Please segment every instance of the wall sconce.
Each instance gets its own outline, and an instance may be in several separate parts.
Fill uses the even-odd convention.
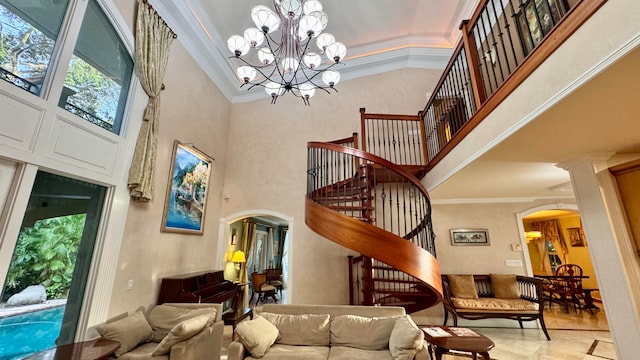
[[[238,273],[238,282],[239,280],[239,273],[241,269],[241,265],[246,262],[246,258],[244,252],[239,250],[235,251],[232,257],[231,262],[235,263],[235,268]]]

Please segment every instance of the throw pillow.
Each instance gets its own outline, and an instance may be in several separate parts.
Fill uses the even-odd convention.
[[[122,319],[113,322],[100,325],[96,328],[99,334],[103,337],[107,339],[116,341],[120,343],[120,347],[114,352],[115,357],[119,357],[135,348],[137,345],[150,339],[152,334],[152,329],[141,310],[134,313]]]
[[[173,327],[182,322],[191,318],[202,315],[207,315],[210,317],[206,326],[212,325],[215,320],[217,311],[214,307],[200,308],[185,308],[168,305],[156,305],[149,313],[149,323],[153,330],[153,334],[151,341],[159,343],[166,337]]]
[[[457,298],[478,298],[477,292],[474,280],[472,275],[451,275],[450,273],[447,277],[450,289],[452,293],[452,297]]]
[[[202,331],[210,320],[210,316],[206,314],[194,317],[181,322],[173,327],[168,334],[156,347],[152,352],[152,356],[157,356],[167,354],[173,345],[186,340],[194,336]]]
[[[515,274],[490,274],[492,286],[493,293],[495,298],[514,299],[520,299],[521,295],[519,288],[518,288],[516,276]]]
[[[412,360],[415,356],[424,346],[424,334],[409,316],[406,316],[398,318],[389,339],[389,349],[394,360]]]
[[[389,339],[396,322],[397,317],[366,317],[351,315],[341,315],[335,317],[331,323],[331,346],[345,346],[368,350],[387,350],[389,347]]]
[[[326,314],[306,314],[296,315],[261,312],[260,315],[275,326],[279,332],[279,337],[276,342],[280,344],[291,345],[322,346],[328,346],[330,342],[330,315]]]
[[[275,342],[279,335],[278,328],[261,316],[257,316],[252,320],[240,322],[236,327],[235,333],[239,340],[254,358],[262,358],[268,350]]]

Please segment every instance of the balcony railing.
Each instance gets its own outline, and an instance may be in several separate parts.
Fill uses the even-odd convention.
[[[421,114],[424,120],[427,146],[427,170],[432,168],[513,91],[607,0],[482,0],[471,19],[461,24],[462,37],[433,94]]]
[[[4,80],[22,89],[37,95],[39,94],[40,89],[39,85],[33,83],[0,67],[0,79]]]

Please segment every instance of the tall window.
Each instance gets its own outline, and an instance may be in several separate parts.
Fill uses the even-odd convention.
[[[115,133],[119,133],[133,68],[133,60],[107,17],[102,10],[96,0],[90,0],[85,13],[78,38],[65,80],[63,91],[59,102],[59,106],[99,126]]]
[[[48,70],[56,40],[58,36],[69,0],[51,1],[19,0],[0,0],[0,78],[36,95],[40,94],[43,80]]]
[[[108,18],[96,0],[88,0],[86,10],[81,14],[67,10],[70,0],[0,0],[0,78],[36,95],[40,95],[45,77],[49,71],[53,74],[53,69],[49,69],[49,64],[55,64],[53,57],[58,35],[66,16],[83,18],[82,24],[76,43],[69,46],[74,46],[73,55],[69,64],[58,64],[67,68],[61,96],[57,101],[58,106],[94,124],[114,133],[119,134],[133,71],[133,61],[126,47]]]

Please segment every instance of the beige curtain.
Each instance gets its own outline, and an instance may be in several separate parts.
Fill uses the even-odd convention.
[[[251,256],[253,248],[253,240],[255,236],[256,224],[251,222],[245,221],[243,225],[242,251],[245,253],[246,261],[239,274],[239,278],[241,283],[247,284],[249,281],[248,273],[249,274],[248,268],[249,264],[249,260]],[[249,296],[250,286],[244,286],[243,303],[243,307],[248,307]]]
[[[560,222],[558,219],[550,219],[552,220],[533,222],[531,224],[531,229],[542,233],[542,239],[546,239],[554,243],[556,249],[560,248],[564,256],[562,257],[566,259],[566,255],[569,252],[566,240],[565,240]]]
[[[265,262],[266,260],[265,268],[275,268],[274,263],[275,263],[274,258],[274,237],[273,228],[269,227],[268,234],[266,251]]]
[[[154,171],[159,125],[160,92],[163,88],[163,81],[167,65],[170,46],[176,36],[150,5],[144,0],[138,0],[138,7],[136,24],[135,47],[135,70],[142,86],[149,98],[138,137],[132,162],[130,169],[128,183],[131,199],[138,201],[151,201],[153,197]]]

